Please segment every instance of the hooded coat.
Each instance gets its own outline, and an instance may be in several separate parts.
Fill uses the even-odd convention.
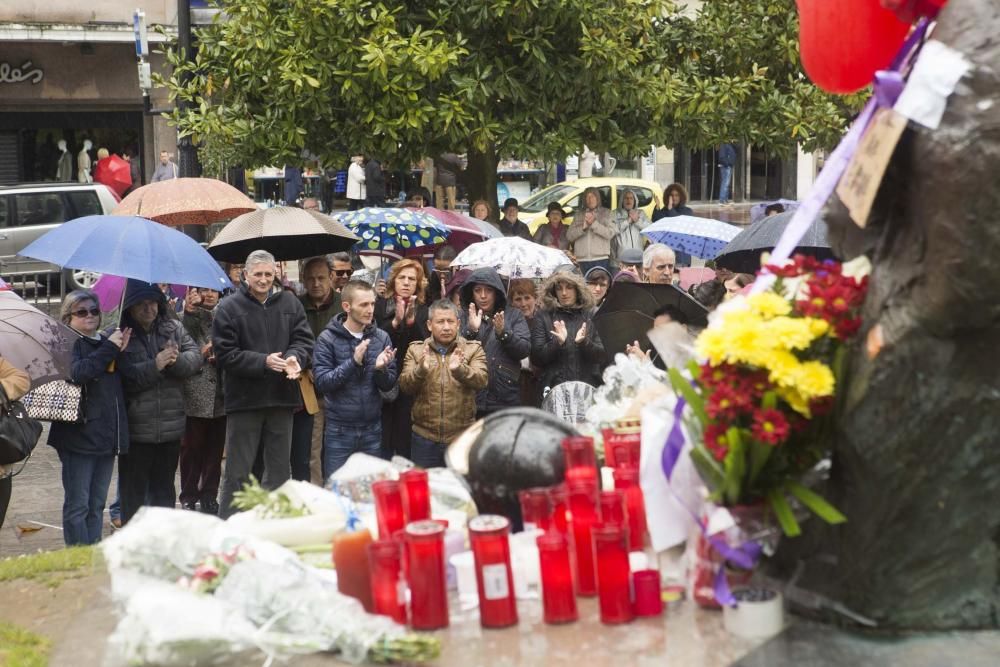
[[[567,381],[582,381],[597,387],[601,382],[601,364],[604,358],[604,349],[592,320],[593,310],[593,298],[580,275],[568,272],[556,272],[544,282],[541,289],[541,307],[534,317],[532,331],[531,362],[541,370],[539,386],[550,388]],[[572,306],[560,306],[555,293],[556,285],[561,282],[571,283],[578,297]],[[566,342],[561,345],[552,333],[556,319],[563,321],[567,330]],[[585,322],[587,326],[585,338],[579,343],[575,342],[576,334]]]
[[[638,198],[634,191],[626,189],[620,194],[620,200],[624,203],[625,193],[631,193],[636,204],[635,208],[638,212],[638,219],[635,223],[630,222],[629,213],[623,206],[615,210],[614,219],[616,234],[612,240],[612,259],[617,260],[620,251],[630,248],[642,251],[645,244],[645,238],[639,233],[652,223],[642,209],[638,207]]]
[[[477,412],[490,413],[501,409],[520,405],[520,383],[521,361],[530,355],[531,335],[529,327],[521,311],[507,304],[506,292],[499,274],[492,268],[481,268],[472,272],[461,287],[462,313],[462,336],[468,340],[479,341],[485,352],[489,374],[489,381],[485,390],[478,392],[476,399]],[[476,285],[484,285],[494,290],[495,298],[493,312],[484,316],[479,330],[474,332],[468,327],[468,307],[474,302],[473,293]],[[504,312],[504,330],[498,335],[494,326],[493,315]]]
[[[356,426],[379,423],[382,413],[382,392],[390,392],[396,384],[398,377],[398,366],[394,356],[382,370],[375,370],[376,359],[391,342],[388,334],[371,323],[363,330],[361,339],[356,338],[345,326],[347,314],[342,312],[330,320],[317,341],[314,352],[313,367],[315,389],[323,395],[324,412],[326,423]],[[369,341],[362,365],[356,364],[354,358],[355,349],[363,340]]]
[[[184,433],[186,420],[183,389],[185,380],[198,371],[203,363],[197,344],[187,333],[181,322],[168,312],[166,297],[157,286],[129,279],[125,289],[123,325],[133,329],[128,346],[121,353],[118,366],[122,376],[127,412],[130,443],[161,443],[179,441]],[[148,333],[132,319],[128,309],[145,298],[158,301],[158,313]],[[156,355],[172,340],[178,347],[179,354],[175,363],[160,370],[156,369]]]

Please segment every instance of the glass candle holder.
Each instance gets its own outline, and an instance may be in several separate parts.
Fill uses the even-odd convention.
[[[622,465],[639,465],[639,455],[641,440],[641,424],[639,419],[621,419],[615,421],[612,428],[603,430],[606,465],[613,468]]]
[[[627,539],[629,551],[642,551],[646,541],[647,527],[643,493],[639,483],[639,474],[637,468],[625,466],[617,468],[612,472],[616,490],[624,491],[628,531]]]
[[[550,503],[552,510],[551,514],[550,529],[559,532],[563,534],[567,534],[569,529],[568,506],[568,496],[567,489],[565,484],[559,484],[548,488],[548,492]]]
[[[597,592],[595,573],[594,554],[591,544],[591,528],[599,522],[599,507],[597,503],[597,480],[579,480],[567,483],[568,499],[570,514],[570,523],[575,557],[577,594],[583,596],[594,596]]]
[[[405,523],[400,484],[397,480],[382,480],[372,483],[372,493],[376,510],[378,529],[380,539],[389,539],[398,531],[405,527]]]
[[[633,619],[630,592],[630,569],[623,528],[615,524],[602,524],[593,527],[592,531],[596,569],[600,617],[601,622],[607,624],[617,624],[629,622]]]
[[[372,598],[374,613],[388,616],[400,624],[406,624],[406,585],[402,570],[402,556],[400,543],[393,539],[382,539],[368,545],[368,555]]]
[[[524,531],[539,529],[544,530],[549,530],[552,513],[552,509],[548,489],[538,487],[518,491]]]
[[[601,521],[604,523],[613,523],[621,526],[627,529],[624,492],[616,489],[615,490],[600,491],[600,507]]]
[[[401,473],[399,479],[404,517],[406,523],[430,519],[431,515],[430,506],[430,496],[427,471],[423,470],[413,469]]]
[[[410,612],[411,628],[419,630],[431,630],[447,627],[449,623],[448,612],[444,550],[444,541],[445,527],[434,521],[424,520],[408,524],[405,530],[407,567],[408,571],[407,579],[410,591],[411,605]]]
[[[596,454],[595,453],[593,439],[587,436],[568,436],[561,442],[565,464],[565,479],[567,483],[578,481],[597,480]]]
[[[565,535],[557,532],[548,532],[535,538],[539,553],[544,621],[549,624],[557,624],[576,621],[578,617],[568,541]]]
[[[496,515],[480,515],[470,520],[468,526],[470,545],[474,555],[481,625],[486,628],[501,628],[516,624],[518,619],[510,560],[510,547],[509,543],[510,521],[504,517]]]
[[[650,569],[636,571],[632,575],[634,597],[633,610],[635,616],[640,617],[659,616],[663,610],[663,602],[661,594],[661,584],[659,571]]]
[[[350,532],[340,533],[333,538],[333,563],[338,575],[337,580],[338,589],[341,593],[358,599],[369,613],[373,611],[373,601],[369,574],[368,547],[372,542],[371,534],[366,528]]]

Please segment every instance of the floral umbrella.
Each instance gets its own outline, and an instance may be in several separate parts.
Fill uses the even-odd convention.
[[[175,178],[142,186],[128,194],[112,213],[119,216],[140,216],[166,225],[175,226],[186,224],[205,225],[229,220],[243,214],[257,210],[257,206],[251,199],[234,187],[220,180],[209,178]]]
[[[336,219],[361,239],[357,245],[358,251],[406,250],[423,246],[437,245],[445,242],[450,233],[449,229],[437,219],[419,209],[389,208],[368,207],[338,215]]]
[[[551,275],[558,267],[572,263],[569,257],[562,251],[544,246],[516,237],[500,237],[467,246],[452,262],[452,267],[492,267],[500,274],[508,278],[544,278]]]
[[[25,371],[31,378],[34,385],[66,378],[70,370],[73,344],[78,337],[71,329],[24,301],[12,291],[4,288],[0,293],[0,349],[4,358],[13,365]]]

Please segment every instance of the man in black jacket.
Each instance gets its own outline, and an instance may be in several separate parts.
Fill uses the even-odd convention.
[[[518,219],[519,207],[517,199],[513,198],[509,198],[504,202],[503,209],[503,215],[499,222],[499,227],[503,236],[517,236],[528,241],[533,241],[530,230],[526,224]]]
[[[365,175],[366,197],[365,206],[370,207],[384,207],[386,196],[386,185],[380,162],[374,157],[369,157],[365,166]]]
[[[264,467],[262,485],[269,489],[277,488],[290,478],[290,454],[293,411],[303,403],[297,378],[310,362],[314,340],[302,305],[294,294],[275,285],[276,267],[274,257],[269,252],[258,250],[250,254],[245,265],[246,284],[221,302],[217,308],[212,333],[217,367],[224,371],[224,400],[227,417],[226,451],[227,457],[220,497],[220,516],[225,519],[235,511],[231,506],[233,495],[248,479],[258,452],[262,452]]]
[[[482,268],[473,271],[461,288],[462,303],[464,310],[462,318],[462,336],[471,341],[480,341],[486,355],[489,377],[487,388],[477,393],[477,418],[505,408],[520,406],[520,376],[522,360],[528,357],[531,344],[529,327],[521,311],[514,307],[508,307],[503,282],[494,268]]]

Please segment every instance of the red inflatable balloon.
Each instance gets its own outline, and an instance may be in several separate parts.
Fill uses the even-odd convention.
[[[797,0],[800,19],[800,50],[803,67],[810,78],[817,86],[829,92],[843,94],[857,91],[871,83],[877,70],[886,68],[905,40],[910,26],[898,20],[892,11],[883,8],[879,0]]]

